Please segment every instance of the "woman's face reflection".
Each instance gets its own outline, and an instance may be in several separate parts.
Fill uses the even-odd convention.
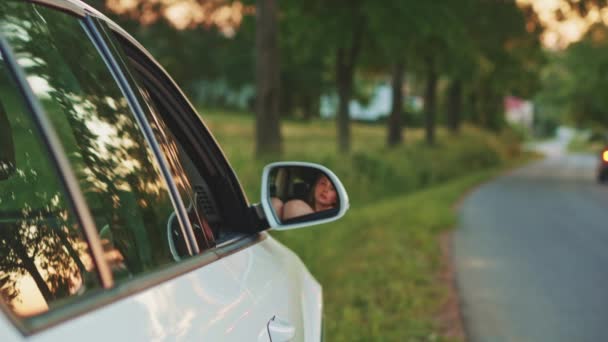
[[[318,179],[315,184],[314,192],[315,202],[315,211],[324,210],[329,209],[335,207],[337,195],[333,185],[331,181],[324,175],[321,175]]]

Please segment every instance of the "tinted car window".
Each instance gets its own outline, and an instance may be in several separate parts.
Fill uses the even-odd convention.
[[[194,194],[196,208],[211,226],[215,242],[222,245],[245,234],[257,233],[265,224],[257,219],[257,215],[250,207],[235,174],[218,145],[189,102],[168,76],[146,53],[120,34],[114,35],[110,34],[106,36],[123,63],[123,67],[133,76],[132,87],[138,89],[145,102],[144,106],[150,111],[146,114],[156,117],[148,120],[161,122],[167,136],[172,136],[177,146],[177,158],[181,164]]]
[[[32,316],[67,303],[74,298],[88,294],[101,287],[87,244],[66,201],[67,197],[48,155],[13,81],[9,77],[3,60],[0,60],[0,129],[1,145],[0,162],[8,166],[0,179],[0,294],[5,304],[19,316]]]
[[[164,88],[162,81],[154,79],[155,87],[149,85],[151,76],[149,72],[143,72],[144,68],[143,63],[149,67],[155,63],[144,57],[140,64],[127,57],[123,48],[112,34],[108,34],[111,29],[104,23],[97,20],[97,26],[114,54],[129,84],[134,91],[134,95],[141,106],[142,111],[159,145],[159,149],[167,163],[168,167],[185,208],[200,251],[214,247],[219,236],[220,221],[218,207],[208,185],[210,170],[208,166],[199,171],[199,167],[195,166],[193,159],[183,147],[183,142],[179,140],[186,135],[184,131],[176,127],[174,123],[177,117],[183,114],[173,106],[166,104],[175,98],[175,94]],[[184,255],[186,251],[183,242],[182,232],[178,229],[174,229],[171,234],[178,255]],[[161,90],[157,87],[163,88],[164,93],[160,94]],[[209,158],[209,153],[204,155]]]
[[[175,259],[168,242],[167,234],[168,226],[177,224],[169,192],[150,148],[126,100],[79,20],[64,13],[32,4],[10,2],[2,5],[10,15],[3,19],[10,29],[3,30],[25,72],[30,86],[42,104],[61,140],[92,212],[103,243],[107,259],[117,280],[125,279],[172,264]]]
[[[188,213],[198,241],[201,250],[208,248],[214,245],[215,237],[211,226],[206,215],[202,209],[205,205],[201,205],[202,197],[208,198],[210,194],[206,183],[193,165],[192,161],[180,145],[160,114],[160,109],[152,99],[151,95],[146,88],[139,86],[138,88],[142,99],[146,105],[145,113],[153,129],[154,134],[160,143],[161,149],[170,166],[171,172],[175,180],[183,201],[187,206]],[[203,189],[196,189],[195,187],[203,187]],[[173,233],[179,236],[179,231]]]

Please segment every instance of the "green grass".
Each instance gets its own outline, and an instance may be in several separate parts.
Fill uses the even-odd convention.
[[[520,155],[519,145],[512,134],[505,133],[500,136],[493,136],[473,127],[464,127],[462,134],[457,137],[452,136],[442,129],[438,130],[436,147],[428,147],[423,141],[423,131],[419,129],[405,131],[405,145],[392,149],[385,148],[385,130],[383,126],[352,123],[352,152],[347,155],[338,155],[335,134],[336,130],[334,121],[316,120],[304,123],[290,122],[282,124],[282,133],[284,142],[283,157],[269,157],[264,160],[254,160],[254,116],[201,110],[204,119],[223,149],[252,202],[259,201],[261,171],[267,163],[279,160],[299,160],[320,163],[330,168],[339,176],[349,193],[354,208],[383,198],[400,195],[483,169],[499,165]]]
[[[316,120],[304,123],[283,122],[284,156],[257,162],[253,157],[253,117],[249,115],[202,110],[203,116],[231,162],[252,202],[258,202],[261,170],[266,163],[275,160],[301,160],[321,163],[334,170],[344,183],[351,200],[351,210],[340,221],[313,228],[271,233],[298,254],[324,288],[326,337],[328,341],[447,341],[440,330],[437,318],[447,297],[447,285],[438,280],[442,262],[438,238],[439,234],[455,226],[456,215],[452,209],[454,203],[469,189],[522,159],[517,140],[511,131],[496,136],[466,126],[458,137],[439,129],[437,145],[431,148],[424,144],[422,130],[407,130],[405,145],[394,149],[385,148],[385,127],[352,123],[352,151],[348,156],[336,153],[335,125],[333,121]]]
[[[499,169],[493,169],[476,173],[442,185],[408,195],[391,198],[352,211],[339,221],[320,227],[272,234],[298,254],[324,287],[326,335],[328,341],[443,341],[436,319],[447,297],[447,287],[437,279],[442,264],[437,235],[455,225],[456,216],[451,206],[468,189],[496,174]]]

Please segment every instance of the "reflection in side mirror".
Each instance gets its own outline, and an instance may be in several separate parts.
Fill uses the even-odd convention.
[[[272,163],[265,168],[263,177],[262,204],[270,226],[276,229],[289,229],[332,221],[344,215],[348,207],[348,197],[343,186],[337,177],[328,169],[320,165],[298,162]]]
[[[15,151],[11,127],[4,108],[0,102],[0,180],[5,180],[15,173],[16,169]]]

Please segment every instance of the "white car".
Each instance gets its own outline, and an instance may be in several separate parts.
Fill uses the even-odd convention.
[[[262,202],[250,206],[230,165],[206,126],[171,78],[135,40],[103,15],[81,2],[69,0],[0,1],[0,299],[0,341],[174,341],[318,341],[322,339],[322,289],[295,254],[275,240],[265,231],[296,228],[336,220],[348,210],[348,195],[339,180],[331,171],[319,165],[297,162],[268,164],[262,176]]]

